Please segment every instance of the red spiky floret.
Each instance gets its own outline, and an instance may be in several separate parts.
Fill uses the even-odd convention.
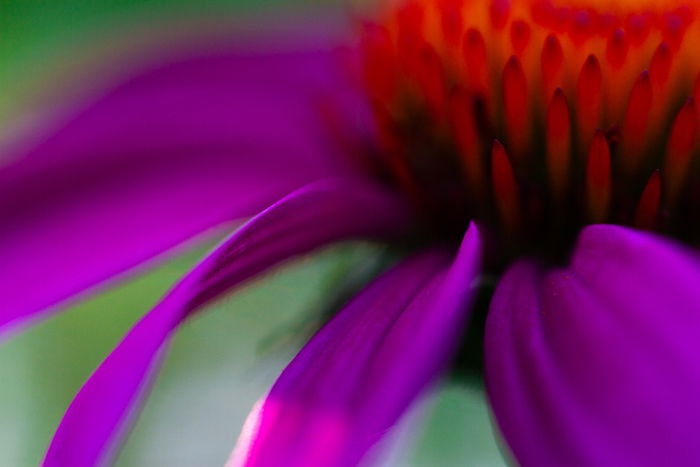
[[[694,99],[700,98],[700,60],[695,51],[700,42],[698,6],[667,6],[653,0],[607,5],[603,2],[532,0],[469,2],[457,0],[409,0],[390,5],[381,13],[377,29],[367,28],[364,67],[385,63],[384,70],[363,71],[372,95],[382,97],[380,114],[393,120],[388,126],[401,147],[402,176],[394,179],[411,179],[433,221],[447,206],[460,208],[462,221],[476,218],[524,250],[557,238],[570,238],[586,223],[605,221],[659,230],[700,244],[700,223],[691,213],[700,208],[700,199],[691,188],[700,178],[694,173],[698,148],[698,117]],[[443,179],[430,178],[432,173],[441,172]]]

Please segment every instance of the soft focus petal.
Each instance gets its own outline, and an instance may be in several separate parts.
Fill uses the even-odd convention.
[[[515,265],[501,279],[492,301],[487,321],[485,337],[485,365],[487,389],[496,418],[502,433],[519,462],[525,465],[539,465],[543,466],[558,465],[558,461],[571,451],[562,441],[561,424],[552,418],[546,402],[538,390],[548,384],[554,386],[551,366],[548,359],[548,353],[544,346],[538,320],[541,312],[538,294],[539,275],[535,265],[523,262]],[[554,397],[565,397],[566,391],[553,392]]]
[[[88,106],[63,118],[32,140],[17,145],[0,159],[0,327],[13,323],[134,266],[217,224],[253,213],[309,181],[338,172],[338,154],[333,152],[319,115],[319,104],[328,107],[330,99],[337,99],[341,106],[354,102],[341,80],[337,54],[318,42],[318,51],[269,53],[256,55],[219,51],[158,68],[131,79]],[[358,119],[348,111],[349,128]]]
[[[420,393],[447,364],[468,313],[481,256],[481,242],[476,227],[471,226],[458,255],[450,268],[445,267],[445,258],[435,253],[426,253],[405,261],[373,283],[312,338],[281,375],[262,404],[255,411],[246,427],[231,461],[232,465],[269,466],[347,466],[357,464],[370,447],[385,434]]]
[[[394,198],[363,183],[334,179],[304,187],[258,215],[218,248],[177,285],[162,301],[137,324],[90,378],[78,394],[65,415],[44,460],[47,466],[90,466],[102,457],[144,385],[145,379],[153,368],[157,355],[172,332],[191,312],[239,283],[288,258],[342,238],[392,235],[401,232],[407,223],[406,212]]]
[[[583,231],[569,267],[538,276],[533,267],[517,265],[503,280],[495,296],[487,326],[487,378],[490,395],[499,424],[517,459],[525,465],[695,465],[700,459],[697,450],[697,435],[700,431],[700,309],[700,271],[695,254],[658,237],[615,226],[590,226]]]

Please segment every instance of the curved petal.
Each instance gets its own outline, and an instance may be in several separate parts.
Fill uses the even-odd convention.
[[[519,463],[525,466],[539,466],[562,465],[562,459],[572,459],[572,466],[587,459],[572,445],[567,426],[578,426],[579,420],[566,411],[559,411],[559,406],[570,407],[566,400],[569,391],[562,387],[545,344],[540,319],[542,312],[539,294],[541,273],[533,263],[521,262],[511,267],[500,281],[491,303],[485,330],[485,375],[488,395],[501,432]]]
[[[399,233],[406,227],[408,218],[402,205],[383,191],[356,181],[334,179],[316,183],[301,189],[262,212],[221,245],[187,276],[150,312],[133,328],[84,385],[65,414],[44,461],[47,466],[71,466],[94,465],[104,454],[140,392],[148,375],[154,367],[157,355],[174,329],[193,311],[241,282],[290,257],[342,238],[391,235]]]
[[[295,466],[316,465],[337,466],[356,465],[375,442],[385,434],[420,393],[447,364],[467,316],[481,257],[481,242],[476,227],[472,226],[465,237],[462,248],[451,267],[445,267],[446,259],[436,253],[426,253],[405,261],[373,283],[312,338],[281,375],[262,404],[254,411],[231,461],[231,465],[266,466],[282,465]]]
[[[700,339],[700,269],[694,254],[664,239],[620,227],[603,225],[587,227],[581,235],[569,267],[539,276],[518,277],[512,273],[504,278],[495,296],[487,326],[487,364],[490,395],[499,424],[515,455],[523,465],[690,465],[698,462],[697,435],[700,430]],[[507,292],[516,287],[527,291],[527,299]]]
[[[337,54],[319,43],[319,51],[262,53],[255,55],[218,51],[159,67],[128,80],[88,106],[64,118],[42,134],[15,146],[3,159],[12,161],[0,167],[0,296],[0,327],[19,321],[146,260],[217,224],[250,215],[305,183],[339,173],[338,148],[330,146],[318,105],[329,106],[325,98],[344,106],[354,102],[337,66]],[[358,121],[350,111],[348,128]]]

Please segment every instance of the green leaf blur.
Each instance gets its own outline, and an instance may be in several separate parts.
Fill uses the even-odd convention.
[[[143,412],[117,460],[117,466],[186,466],[223,465],[251,405],[260,397],[318,323],[313,312],[322,309],[327,297],[329,279],[340,269],[363,263],[377,250],[365,245],[340,246],[293,264],[249,286],[234,297],[229,297],[192,319],[175,338]],[[167,35],[187,22],[194,23],[193,30],[216,19],[216,24],[235,23],[242,14],[325,5],[329,0],[70,0],[0,1],[0,141],[52,103],[55,95],[74,85],[88,86],[84,72],[119,50],[122,39],[137,48],[140,42],[130,37],[136,31],[147,42],[153,29]],[[147,272],[141,272],[0,344],[0,466],[37,466],[66,407],[83,382],[127,330],[208,250],[201,247],[177,255]],[[392,462],[401,465],[504,465],[491,432],[482,390],[452,383],[421,412],[427,427],[405,438]]]

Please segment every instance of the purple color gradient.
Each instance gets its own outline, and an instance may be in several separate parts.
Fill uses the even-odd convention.
[[[312,465],[349,466],[357,464],[371,446],[388,431],[406,409],[449,361],[468,314],[481,259],[481,240],[476,227],[472,225],[466,235],[459,253],[450,267],[446,267],[447,259],[435,252],[422,254],[406,261],[374,282],[343,310],[310,341],[284,371],[261,406],[256,410],[231,464],[253,466],[305,466]]]
[[[0,282],[0,327],[17,324],[40,311],[151,258],[212,227],[254,213],[307,182],[340,173],[341,157],[328,143],[326,123],[320,117],[321,107],[333,102],[340,106],[360,105],[338,71],[336,52],[324,50],[248,55],[221,51],[163,66],[129,80],[86,107],[58,119],[44,138],[33,138],[31,148],[16,145],[0,168],[0,263],[5,274]],[[347,111],[347,129],[362,123],[352,111]]]
[[[65,414],[44,461],[45,466],[91,466],[102,458],[144,385],[146,379],[170,335],[189,314],[238,284],[291,257],[337,240],[348,238],[396,235],[405,231],[409,219],[402,204],[382,190],[354,180],[333,179],[314,183],[295,192],[259,214],[221,245],[187,276],[150,312],[133,328],[84,385]]]
[[[173,332],[193,313],[235,287],[287,259],[341,239],[402,236],[413,226],[409,207],[350,166],[370,165],[368,104],[340,65],[343,58],[321,38],[307,50],[248,53],[219,49],[162,65],[130,78],[93,101],[56,117],[40,136],[12,146],[0,165],[0,334],[217,226],[261,212],[210,254],[141,319],[87,381],[66,412],[43,462],[47,467],[92,466],[108,458]],[[616,226],[596,225],[583,228],[568,266],[549,269],[523,258],[505,272],[493,297],[485,329],[486,384],[497,422],[517,462],[525,466],[656,465],[697,465],[700,424],[700,261],[696,253],[657,236]],[[451,360],[470,312],[483,252],[481,232],[471,224],[455,257],[435,247],[413,255],[369,285],[307,343],[251,415],[231,463],[256,467],[329,465],[345,467],[358,464]]]
[[[584,228],[569,267],[544,273],[528,262],[515,265],[501,281],[493,301],[486,330],[487,380],[489,392],[498,423],[518,461],[525,465],[691,465],[697,461],[697,436],[700,431],[700,340],[700,267],[694,254],[663,238],[616,226],[598,225]]]

